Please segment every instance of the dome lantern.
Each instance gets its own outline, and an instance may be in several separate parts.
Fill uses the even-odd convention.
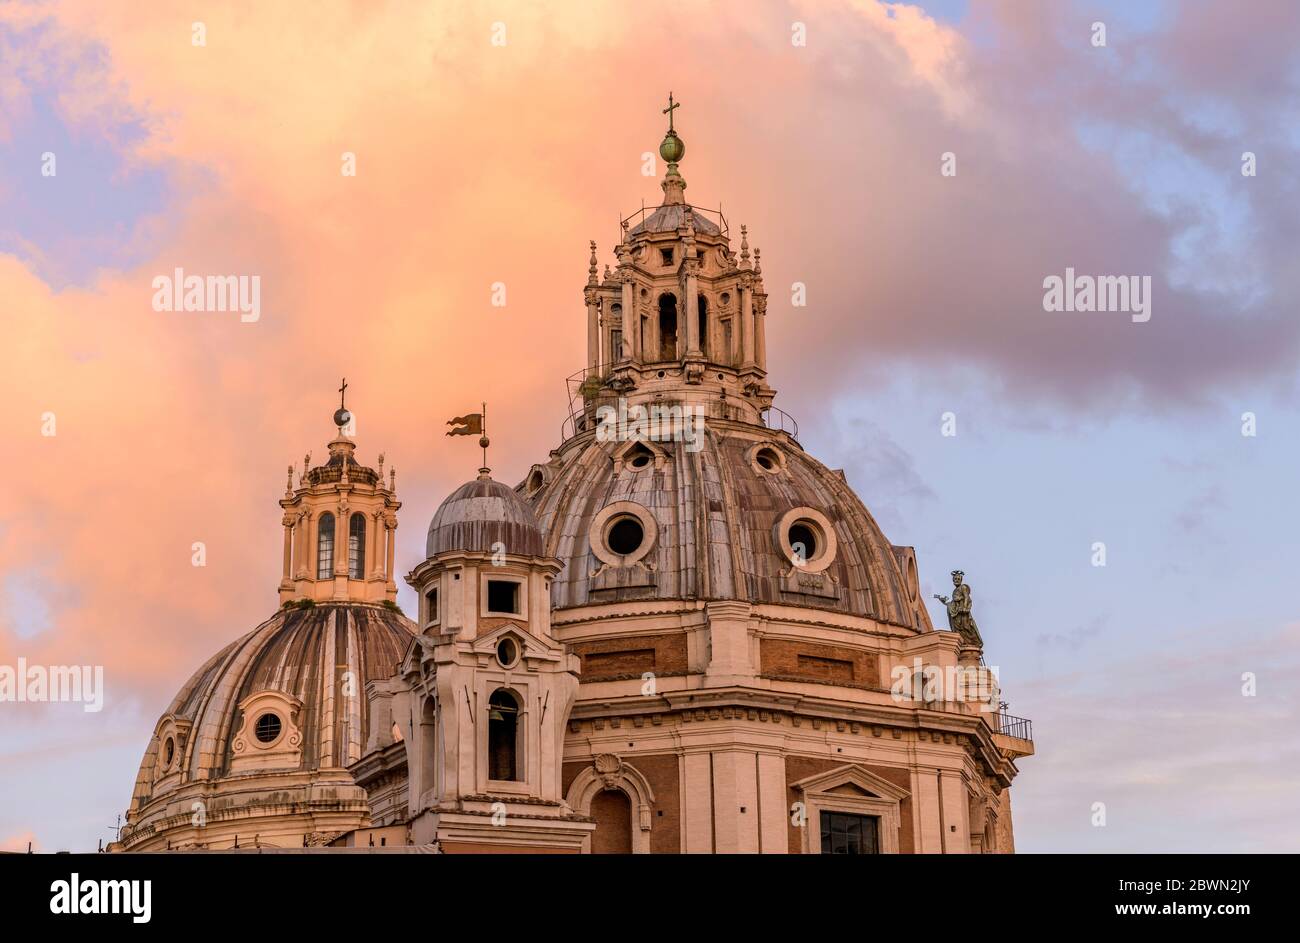
[[[340,407],[332,414],[337,433],[329,443],[326,463],[310,468],[310,453],[304,459],[302,475],[296,489],[291,484],[282,500],[284,536],[283,569],[279,589],[281,604],[302,600],[366,602],[370,603],[395,602],[397,589],[394,573],[396,514],[402,503],[396,499],[392,468],[387,485],[381,471],[360,464],[355,458],[356,444],[349,434],[355,418],[345,404],[346,380],[340,385]]]

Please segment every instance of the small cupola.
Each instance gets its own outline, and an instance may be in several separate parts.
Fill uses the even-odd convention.
[[[285,496],[279,501],[283,511],[284,543],[282,579],[279,586],[281,604],[307,600],[315,602],[342,601],[378,603],[395,602],[397,589],[393,573],[398,508],[402,505],[395,497],[395,470],[390,467],[387,482],[384,476],[384,455],[378,455],[378,469],[360,464],[355,457],[356,443],[349,435],[354,419],[345,404],[346,380],[340,388],[340,407],[334,412],[335,435],[328,444],[328,457],[323,464],[312,466],[310,452],[304,458],[296,486],[293,466],[289,465]]]

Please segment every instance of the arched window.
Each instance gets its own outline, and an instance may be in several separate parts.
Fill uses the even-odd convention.
[[[349,522],[349,540],[348,544],[349,566],[349,576],[353,579],[364,579],[365,563],[365,547],[366,525],[365,516],[359,512],[352,515]]]
[[[514,696],[504,688],[499,688],[489,698],[488,747],[489,779],[501,781],[520,781],[517,758],[519,706]]]
[[[697,297],[699,350],[707,355],[709,347],[708,306],[708,299],[701,293]]]
[[[658,305],[660,338],[661,344],[659,359],[663,361],[677,360],[677,299],[673,293],[665,293],[659,297]]]
[[[334,558],[335,519],[332,513],[326,512],[318,520],[318,572],[317,579],[328,579],[333,577]]]
[[[619,302],[611,305],[609,323],[610,328],[609,343],[609,349],[606,353],[606,363],[615,363],[626,359],[623,349],[623,338],[622,325],[623,321],[622,306]]]

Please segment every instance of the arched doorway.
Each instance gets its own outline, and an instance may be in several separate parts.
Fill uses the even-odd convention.
[[[665,293],[660,296],[658,301],[659,317],[660,351],[659,360],[664,361],[678,360],[677,344],[677,299],[673,293]]]
[[[599,792],[592,798],[590,812],[597,824],[591,840],[591,850],[593,854],[629,854],[633,853],[632,836],[632,808],[630,799],[626,793],[619,789],[610,789]]]

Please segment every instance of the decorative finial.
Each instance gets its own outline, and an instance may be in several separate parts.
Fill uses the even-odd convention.
[[[747,226],[742,223],[741,230],[741,249],[740,258],[742,263],[742,267],[748,267],[748,261],[750,257],[749,247],[747,237]]]
[[[352,416],[345,406],[345,397],[347,386],[346,378],[343,378],[340,389],[340,407],[334,414],[334,423],[340,430],[351,422]]]
[[[680,103],[674,103],[672,93],[670,90],[669,99],[669,106],[662,111],[669,116],[670,122],[669,133],[674,134],[673,117],[673,111],[681,106]]]
[[[383,468],[385,460],[385,453],[380,453],[378,457],[378,475],[380,487],[382,487],[383,479]]]
[[[489,478],[491,469],[487,466],[487,450],[490,444],[490,440],[486,433],[486,404],[484,401],[481,405],[482,410],[481,417],[481,433],[479,441],[479,445],[483,452],[483,464],[479,471],[478,477],[481,479]]]
[[[591,253],[589,263],[589,284],[594,285],[598,284],[597,271],[598,273],[598,263],[596,251],[596,243],[593,239],[590,243]]]
[[[390,492],[395,493],[395,467],[390,467],[390,484],[389,488]]]
[[[305,479],[308,472],[312,453],[308,452],[304,456],[302,478]]]
[[[761,275],[761,249],[755,247],[754,254],[754,275]]]
[[[294,467],[291,462],[288,466],[287,471],[286,494],[291,494],[293,490],[293,477]]]
[[[672,113],[681,103],[674,103],[670,92],[668,107],[663,111],[670,117],[670,126],[659,148],[660,155],[668,164],[667,172],[662,183],[666,203],[684,203],[682,192],[686,185],[677,170],[677,163],[684,157],[685,149],[684,143],[674,130]]]

